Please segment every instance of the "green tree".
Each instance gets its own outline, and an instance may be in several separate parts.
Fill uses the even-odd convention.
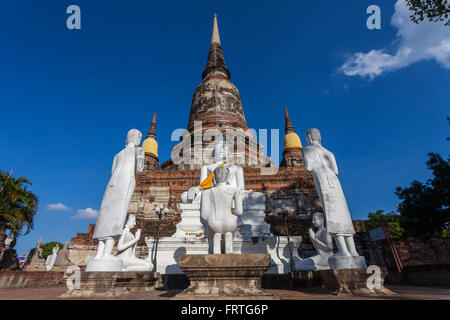
[[[406,4],[413,13],[410,17],[412,22],[418,23],[424,20],[425,18],[429,20],[434,22],[441,21],[445,21],[445,26],[450,26],[450,21],[449,17],[450,13],[450,1],[446,0],[406,0]]]
[[[49,242],[48,242],[42,245],[41,244],[42,252],[42,256],[45,260],[51,253],[52,255],[52,251],[56,244],[57,246],[58,244],[60,251],[63,247],[63,244],[59,242],[53,241]]]
[[[376,212],[372,212],[368,213],[368,219],[360,221],[361,228],[364,232],[370,229],[375,228],[381,226],[382,219],[389,231],[393,239],[394,238],[401,238],[404,231],[400,224],[401,216],[394,212],[390,212],[384,215],[384,210],[377,210]]]
[[[450,193],[450,157],[446,160],[442,158],[439,154],[429,153],[429,159],[426,163],[428,169],[432,171],[433,177],[425,183],[414,180],[409,187],[405,188],[397,187],[396,194],[402,202],[398,206],[398,210],[402,217],[401,224],[408,236],[439,236],[448,234],[450,223],[450,205],[449,201]]]
[[[450,157],[445,160],[439,154],[433,153],[428,153],[429,159],[426,163],[428,169],[432,171],[433,177],[425,183],[414,180],[409,187],[405,188],[398,187],[395,193],[402,201],[398,206],[398,210],[402,217],[401,221],[401,225],[405,230],[406,236],[441,236],[448,237],[450,233]],[[447,120],[450,126],[450,116]],[[446,141],[450,141],[449,136]]]
[[[0,170],[0,258],[4,252],[7,229],[14,238],[12,245],[13,247],[17,238],[25,228],[24,234],[30,232],[33,227],[33,219],[36,213],[38,205],[38,200],[36,195],[28,190],[28,186],[32,185],[28,179],[23,177],[17,178],[12,177],[10,174]]]

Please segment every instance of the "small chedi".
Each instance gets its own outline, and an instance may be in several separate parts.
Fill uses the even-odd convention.
[[[122,234],[125,220],[127,215],[128,207],[136,185],[135,176],[136,173],[142,172],[144,165],[144,150],[139,146],[142,136],[141,132],[135,129],[131,129],[127,134],[126,147],[114,157],[112,173],[104,194],[93,237],[99,241],[96,256],[88,262],[86,271],[122,271],[122,261],[117,257],[112,254],[115,242]]]

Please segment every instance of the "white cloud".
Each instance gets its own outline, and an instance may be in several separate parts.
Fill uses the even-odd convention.
[[[76,215],[72,216],[71,219],[96,219],[98,215],[98,211],[89,207],[85,209],[78,209]]]
[[[70,211],[71,209],[66,206],[62,203],[59,202],[55,204],[51,204],[47,205],[47,209],[53,211]]]
[[[411,13],[407,7],[404,0],[398,0],[395,5],[395,11],[391,19],[391,25],[398,30],[396,39],[397,49],[391,54],[385,49],[372,50],[367,53],[358,52],[350,56],[340,68],[339,70],[348,76],[353,76],[358,75],[362,77],[368,77],[372,79],[386,72],[394,71],[408,66],[416,62],[423,60],[434,60],[440,64],[445,68],[450,69],[450,28],[441,22],[434,22],[424,21],[418,24],[413,23],[410,19]]]

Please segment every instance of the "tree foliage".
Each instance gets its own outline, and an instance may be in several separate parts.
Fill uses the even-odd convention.
[[[60,251],[63,247],[63,244],[59,242],[53,241],[49,242],[48,242],[40,246],[42,249],[42,256],[45,260],[51,253],[52,255],[52,251],[56,244],[57,245],[58,245]]]
[[[399,204],[398,209],[402,217],[401,224],[408,236],[434,236],[447,234],[450,226],[450,204],[449,200],[450,194],[450,157],[446,160],[442,158],[439,154],[429,153],[429,159],[426,163],[428,169],[432,171],[433,177],[425,183],[414,180],[409,187],[405,188],[397,187],[396,194],[402,202]]]
[[[393,239],[394,238],[401,238],[404,231],[400,224],[401,216],[394,212],[390,212],[384,215],[384,210],[378,210],[375,212],[370,212],[368,215],[368,219],[360,221],[360,226],[361,224],[362,231],[366,232],[367,230],[381,226],[382,219],[389,231]]]
[[[426,19],[435,22],[440,21],[444,21],[446,26],[450,26],[450,17],[449,19],[450,11],[450,1],[446,0],[406,0],[406,4],[413,13],[410,17],[413,22],[418,23]]]
[[[33,227],[33,219],[37,211],[38,205],[38,200],[36,195],[27,189],[32,184],[28,179],[23,177],[15,178],[8,173],[0,170],[0,232],[4,233],[9,230],[14,239],[13,246],[17,237],[24,231],[25,234],[31,231]],[[0,247],[4,247],[4,240],[0,243]]]

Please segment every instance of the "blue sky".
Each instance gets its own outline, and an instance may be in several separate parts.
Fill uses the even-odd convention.
[[[430,176],[424,165],[429,151],[448,155],[449,143],[444,140],[450,134],[446,119],[449,114],[450,89],[450,29],[437,24],[412,25],[406,18],[400,1],[363,0],[329,1],[82,1],[16,1],[2,1],[0,13],[0,104],[3,122],[0,131],[0,169],[7,171],[14,169],[14,176],[27,176],[33,183],[32,190],[39,196],[40,204],[33,232],[19,239],[17,247],[19,253],[26,253],[42,235],[44,241],[65,241],[79,232],[86,232],[89,223],[95,223],[95,219],[74,219],[80,209],[98,210],[110,172],[113,156],[124,146],[126,131],[134,127],[147,134],[153,114],[157,111],[157,130],[161,163],[170,158],[170,135],[175,128],[186,128],[193,91],[200,82],[208,52],[214,11],[218,13],[220,34],[226,61],[234,84],[239,88],[249,128],[284,129],[283,105],[287,106],[295,128],[304,143],[304,132],[312,126],[322,131],[324,145],[335,153],[340,171],[340,177],[353,218],[365,218],[368,212],[380,209],[395,210],[398,200],[394,193],[396,186],[407,186],[413,179],[424,180]],[[66,8],[73,3],[81,7],[81,30],[67,30],[66,25]],[[381,30],[368,30],[366,8],[375,3],[381,8]],[[48,205],[62,203],[68,209],[51,210]],[[86,217],[92,212],[82,211]]]

